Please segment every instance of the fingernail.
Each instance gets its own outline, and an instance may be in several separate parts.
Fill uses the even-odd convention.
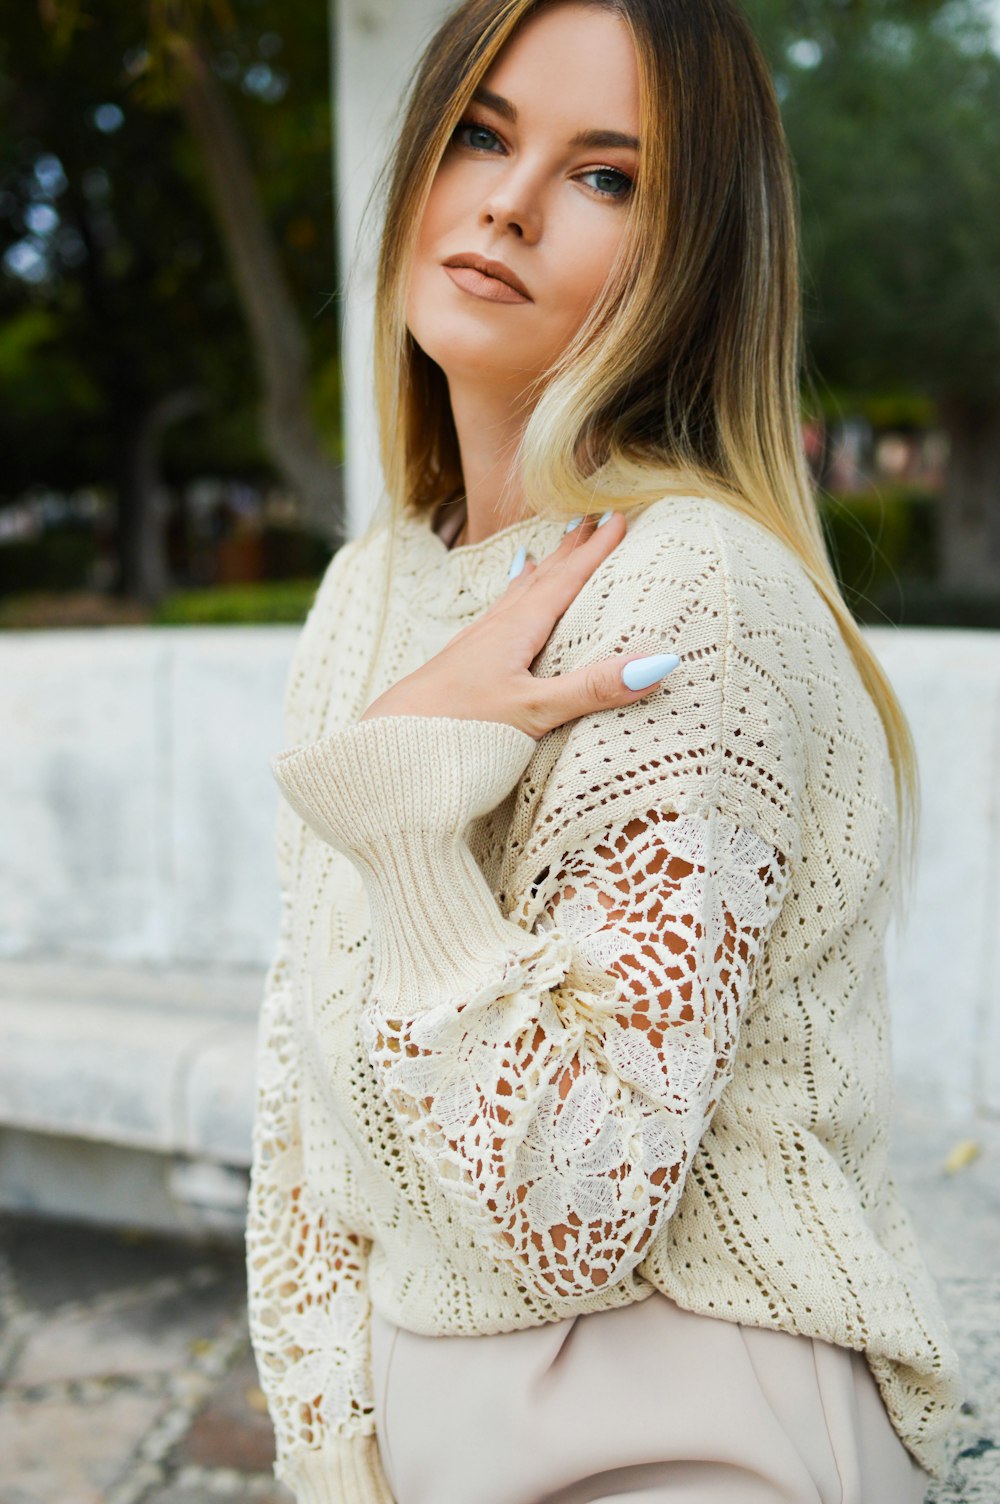
[[[597,524],[598,527],[602,526],[613,516],[613,509],[608,509],[602,515]]]
[[[508,575],[509,580],[515,578],[523,570],[526,560],[527,554],[526,545],[521,545],[516,552],[513,558]]]
[[[566,534],[576,529],[582,522],[583,518],[583,514],[580,514],[569,522],[564,530]]]
[[[628,689],[635,690],[647,688],[663,678],[679,665],[680,660],[678,655],[671,653],[660,653],[633,660],[622,669],[621,678]]]

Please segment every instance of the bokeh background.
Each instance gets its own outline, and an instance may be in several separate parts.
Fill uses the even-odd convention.
[[[289,1499],[271,1477],[272,1436],[246,1339],[241,1243],[253,1109],[255,1018],[277,924],[270,755],[281,745],[280,696],[291,649],[329,558],[365,524],[379,489],[369,395],[371,290],[378,208],[362,219],[410,67],[447,5],[428,0],[110,0],[0,0],[0,1353],[0,1504],[206,1504],[210,1498]],[[896,1165],[967,1365],[967,1403],[935,1504],[1000,1497],[1000,740],[1000,3],[964,0],[745,0],[772,66],[800,183],[807,352],[801,423],[832,557],[846,596],[911,715],[924,779],[920,871],[911,920],[889,938],[897,1085]]]

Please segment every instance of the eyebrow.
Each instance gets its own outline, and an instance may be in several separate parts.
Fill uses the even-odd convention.
[[[636,137],[619,131],[607,129],[581,131],[573,136],[569,144],[575,147],[604,148],[622,147],[638,151],[640,143]],[[512,124],[516,122],[517,114],[515,106],[503,96],[481,86],[475,90],[472,97],[473,101],[491,109]]]

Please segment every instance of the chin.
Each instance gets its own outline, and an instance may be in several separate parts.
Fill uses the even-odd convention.
[[[411,328],[414,339],[427,356],[441,368],[449,379],[482,381],[485,376],[505,385],[516,381],[523,382],[525,371],[538,369],[537,362],[526,354],[519,358],[509,339],[505,340],[492,332],[480,331],[472,337],[466,332],[453,338],[442,337],[446,333],[438,325],[428,339],[421,339],[418,332]]]

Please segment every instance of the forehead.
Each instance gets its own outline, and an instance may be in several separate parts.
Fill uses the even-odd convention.
[[[562,0],[532,15],[506,44],[482,81],[490,91],[505,96],[516,108],[519,120],[563,126],[570,132],[592,126],[637,134],[639,111],[639,75],[633,40],[628,26],[619,15],[600,6]]]

